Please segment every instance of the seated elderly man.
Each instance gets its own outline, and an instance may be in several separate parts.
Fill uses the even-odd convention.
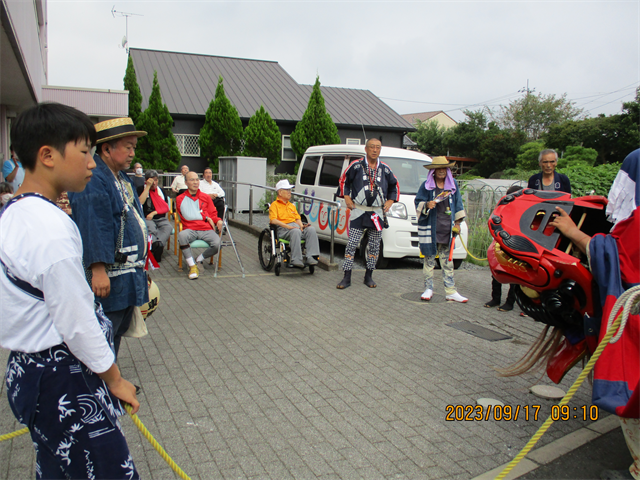
[[[140,202],[142,206],[148,232],[152,239],[151,251],[155,259],[159,262],[161,262],[162,253],[172,232],[173,227],[167,218],[169,207],[161,188],[158,188],[158,173],[154,170],[148,170],[144,176],[145,182],[143,186],[137,188]]]
[[[187,191],[177,197],[176,202],[178,212],[184,228],[178,235],[178,242],[185,260],[190,269],[188,277],[193,280],[198,278],[199,272],[196,262],[203,266],[204,258],[208,258],[216,254],[220,247],[220,238],[215,231],[215,227],[222,231],[223,221],[218,218],[216,210],[210,197],[199,190],[200,181],[196,172],[188,172],[186,176]],[[210,247],[194,261],[190,247],[190,243],[196,240],[204,240]]]
[[[300,216],[295,206],[290,201],[292,194],[291,190],[293,187],[286,179],[278,182],[276,186],[278,198],[270,205],[269,212],[270,224],[277,226],[277,234],[279,238],[288,240],[291,248],[291,262],[290,267],[304,268],[302,254],[301,239],[305,239],[306,249],[306,260],[308,265],[317,265],[317,258],[319,255],[319,247],[317,235],[314,227],[302,224]]]
[[[225,198],[225,193],[218,183],[212,180],[213,174],[211,168],[206,168],[203,173],[203,178],[200,182],[200,191],[210,196],[217,211],[219,218],[222,218],[224,214]]]

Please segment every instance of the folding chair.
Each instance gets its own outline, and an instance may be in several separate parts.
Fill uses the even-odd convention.
[[[218,252],[218,261],[215,268],[214,274],[214,278],[217,277],[217,273],[219,268],[221,268],[222,258],[221,259],[222,248],[225,246],[232,246],[236,255],[237,260],[242,272],[242,278],[245,278],[245,271],[242,263],[236,246],[236,242],[234,241],[230,230],[228,225],[227,218],[227,212],[228,208],[225,203],[223,218],[223,230],[220,234],[221,239],[220,248]],[[222,240],[222,238],[225,234],[229,236],[229,240]]]

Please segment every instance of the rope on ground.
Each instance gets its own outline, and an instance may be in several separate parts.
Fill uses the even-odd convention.
[[[145,437],[178,476],[185,480],[190,480],[190,478],[173,460],[166,452],[163,448],[155,439],[141,421],[137,415],[132,413],[132,407],[128,404],[124,404],[125,408],[129,414],[134,423]]]
[[[608,327],[605,335],[587,364],[567,393],[559,403],[559,406],[567,405],[573,396],[589,374],[603,351],[610,341],[614,333],[622,323],[626,324],[630,310],[637,308],[638,301],[640,301],[640,286],[635,286],[625,292],[619,297],[611,311],[608,321]],[[553,422],[551,414],[526,445],[494,480],[502,480],[529,452],[551,425]],[[616,315],[612,325],[611,319]]]
[[[128,403],[123,405],[134,423],[149,442],[174,471],[179,476],[184,480],[190,480],[190,478],[173,460],[166,452],[163,448],[155,439],[144,425],[136,414],[132,414],[132,408]],[[29,432],[29,430],[26,426],[25,428],[0,436],[0,441],[5,441]]]
[[[468,249],[466,245],[461,236],[460,235],[460,240],[465,250],[469,256],[478,261],[486,261],[489,259],[485,258],[478,258],[473,255]]]
[[[5,434],[0,436],[0,442],[3,441],[8,440],[21,435],[24,434],[28,433],[29,431],[27,427],[24,428],[7,434]]]

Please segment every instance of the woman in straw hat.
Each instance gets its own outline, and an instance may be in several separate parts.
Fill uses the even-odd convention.
[[[452,176],[451,168],[456,162],[449,162],[445,156],[432,158],[432,163],[424,166],[429,170],[427,179],[420,187],[415,199],[416,209],[418,216],[418,227],[420,250],[425,259],[423,269],[425,280],[425,290],[420,299],[426,301],[432,300],[433,292],[433,271],[435,267],[435,258],[438,253],[442,270],[446,296],[446,300],[465,303],[469,300],[458,293],[455,286],[453,261],[449,261],[450,247],[452,236],[460,232],[460,224],[466,215],[464,211],[460,191],[456,181]]]

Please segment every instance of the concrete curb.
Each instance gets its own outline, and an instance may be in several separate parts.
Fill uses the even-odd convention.
[[[508,475],[504,477],[507,480],[516,479],[540,467],[548,464],[560,457],[611,431],[620,426],[618,418],[614,415],[610,415],[589,425],[528,453],[514,468]],[[492,470],[474,478],[471,480],[489,480],[493,479],[507,467],[507,463]]]
[[[263,230],[263,228],[233,219],[227,219],[229,225],[247,232],[252,234],[258,237]],[[321,256],[320,256],[318,260],[318,267],[326,271],[338,271],[338,263],[330,263],[329,260]]]

